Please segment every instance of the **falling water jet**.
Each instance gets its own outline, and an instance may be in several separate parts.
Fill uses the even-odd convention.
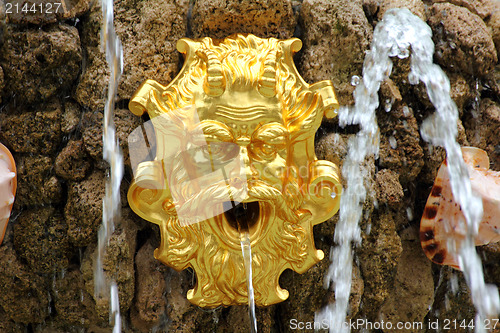
[[[252,256],[249,229],[251,224],[258,218],[258,203],[254,202],[250,203],[242,203],[235,205],[234,201],[230,201],[233,208],[225,213],[229,223],[233,223],[238,230],[240,237],[240,241],[247,282],[248,301],[250,324],[250,333],[257,333],[257,324],[255,312],[255,301],[253,284],[252,279]],[[257,212],[254,208],[255,204],[257,204]]]
[[[108,85],[108,89],[104,112],[103,135],[103,158],[110,164],[110,170],[108,180],[106,181],[105,194],[103,201],[103,211],[102,224],[99,230],[98,237],[98,247],[97,258],[94,271],[94,277],[95,297],[103,297],[106,290],[109,290],[110,306],[110,322],[113,326],[113,333],[117,333],[121,332],[121,322],[119,308],[118,288],[115,282],[106,281],[102,265],[102,260],[106,246],[108,245],[111,235],[114,231],[115,223],[120,214],[120,185],[123,174],[123,158],[115,133],[116,132],[113,120],[115,99],[117,90],[117,86],[123,70],[123,53],[121,43],[114,29],[113,16],[113,0],[101,0],[103,18],[103,22],[101,30],[101,43],[106,52],[106,58],[110,71],[110,77]]]
[[[423,138],[435,145],[443,146],[447,153],[453,195],[462,207],[466,221],[467,238],[457,255],[477,311],[478,327],[476,332],[483,332],[482,319],[495,316],[500,312],[500,300],[497,288],[485,284],[481,262],[475,250],[473,238],[477,231],[482,212],[482,204],[480,199],[473,195],[465,164],[462,158],[460,147],[456,142],[458,111],[449,94],[450,90],[449,80],[439,66],[433,64],[434,45],[431,38],[432,34],[431,28],[407,9],[391,9],[385,13],[383,20],[375,27],[372,45],[364,61],[362,82],[356,86],[354,93],[354,107],[339,109],[339,120],[342,127],[348,124],[360,124],[360,131],[348,143],[348,153],[342,169],[347,185],[340,202],[339,221],[335,230],[334,240],[338,245],[331,253],[332,263],[325,278],[326,288],[333,284],[335,289],[335,302],[316,314],[316,321],[329,320],[330,332],[349,332],[350,328],[344,324],[348,308],[351,284],[352,264],[351,243],[360,243],[360,234],[359,223],[363,211],[362,207],[367,193],[363,183],[364,179],[361,166],[366,156],[373,154],[377,157],[379,146],[379,132],[375,117],[375,112],[379,105],[378,92],[381,82],[389,76],[392,70],[391,57],[408,58],[411,45],[411,70],[408,77],[410,84],[416,84],[421,81],[426,85],[429,98],[436,108],[436,113],[423,122],[421,132]]]

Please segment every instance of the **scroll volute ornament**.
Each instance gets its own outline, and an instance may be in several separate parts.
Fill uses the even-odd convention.
[[[256,304],[264,307],[287,299],[289,293],[278,285],[279,275],[288,268],[302,274],[324,257],[324,253],[314,247],[313,226],[331,218],[339,209],[341,186],[338,167],[330,162],[316,159],[314,148],[314,137],[323,117],[335,117],[338,105],[331,81],[322,81],[312,85],[307,84],[297,72],[292,57],[303,45],[299,39],[278,40],[238,34],[219,41],[206,38],[195,40],[181,38],[176,47],[185,57],[184,65],[177,77],[166,87],[152,80],[145,81],[130,101],[130,111],[139,116],[147,111],[154,129],[154,137],[150,135],[151,146],[156,146],[156,158],[139,163],[133,172],[135,176],[128,193],[129,204],[137,214],[160,226],[161,244],[155,251],[155,258],[179,271],[191,267],[196,272],[197,284],[186,295],[191,302],[204,308],[247,303],[247,286],[238,228],[230,218],[234,204],[247,203],[249,214],[247,224],[252,250],[253,283]]]

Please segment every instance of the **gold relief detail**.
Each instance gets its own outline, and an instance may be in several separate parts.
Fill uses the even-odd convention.
[[[177,270],[193,267],[198,281],[186,296],[193,303],[206,308],[247,303],[247,284],[238,228],[231,219],[233,203],[245,203],[248,208],[247,224],[252,250],[253,283],[256,305],[265,306],[280,302],[288,298],[288,292],[278,285],[279,276],[286,268],[302,273],[324,257],[323,251],[315,249],[312,230],[313,226],[330,218],[338,211],[341,189],[338,167],[332,163],[316,159],[314,148],[314,137],[323,117],[335,117],[338,105],[331,81],[323,81],[310,86],[301,78],[294,65],[292,57],[301,47],[300,40],[261,39],[252,35],[235,35],[218,42],[207,37],[199,40],[181,39],[176,48],[185,55],[185,64],[177,76],[167,87],[148,79],[137,91],[129,105],[131,111],[139,116],[147,112],[155,129],[149,133],[156,155],[154,159],[134,165],[134,180],[128,192],[129,205],[141,217],[160,226],[161,244],[154,254],[157,259]]]

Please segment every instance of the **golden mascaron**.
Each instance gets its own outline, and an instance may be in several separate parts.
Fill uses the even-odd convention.
[[[168,87],[147,79],[137,91],[129,105],[131,111],[138,116],[148,112],[156,136],[151,145],[155,147],[156,156],[153,160],[140,162],[134,170],[135,177],[128,193],[128,200],[133,210],[144,219],[160,225],[161,243],[154,255],[157,259],[179,271],[191,267],[196,272],[197,282],[194,288],[188,291],[187,298],[193,303],[203,307],[243,304],[248,302],[246,277],[239,234],[248,229],[252,253],[253,282],[256,305],[265,306],[286,300],[289,293],[278,285],[279,276],[287,268],[302,274],[324,257],[324,253],[314,247],[313,226],[330,218],[338,211],[341,189],[338,167],[330,162],[316,159],[314,148],[314,137],[323,117],[335,117],[338,104],[331,81],[322,81],[310,86],[302,79],[295,68],[292,56],[303,45],[299,39],[262,39],[251,35],[235,35],[218,42],[207,37],[199,40],[181,39],[176,46],[185,57],[184,67]],[[235,216],[235,207],[239,202],[247,205],[245,216]]]

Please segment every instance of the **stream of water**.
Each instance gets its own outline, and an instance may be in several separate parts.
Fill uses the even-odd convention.
[[[352,243],[361,243],[359,223],[363,213],[363,206],[367,193],[364,182],[367,172],[363,170],[362,165],[366,157],[373,154],[377,157],[379,146],[379,133],[375,113],[379,105],[378,92],[381,83],[391,74],[392,64],[391,57],[407,58],[411,55],[411,71],[408,78],[411,84],[416,84],[421,81],[425,84],[429,98],[436,108],[436,113],[424,121],[421,130],[422,137],[427,141],[445,148],[448,160],[448,168],[454,197],[460,203],[466,219],[467,240],[458,253],[459,261],[472,295],[472,299],[477,311],[478,325],[485,318],[497,316],[500,311],[500,303],[497,287],[485,284],[481,262],[475,250],[473,239],[477,232],[482,213],[482,201],[472,193],[470,181],[460,148],[456,141],[458,113],[456,106],[450,97],[450,86],[449,81],[441,68],[433,63],[434,46],[430,27],[407,9],[393,9],[386,12],[383,19],[375,28],[371,48],[365,58],[363,66],[363,76],[354,92],[354,107],[339,109],[339,121],[341,125],[358,124],[361,130],[348,141],[348,153],[343,165],[342,173],[346,179],[346,186],[340,202],[339,221],[335,230],[334,240],[338,245],[332,250],[331,257],[332,263],[325,278],[326,288],[333,284],[335,292],[335,302],[316,314],[316,321],[328,320],[330,332],[350,332],[350,328],[344,324],[348,312],[352,269]],[[484,327],[478,326],[475,332],[485,332]]]
[[[94,269],[94,284],[96,297],[103,297],[109,289],[110,309],[110,322],[113,326],[113,333],[121,333],[121,321],[119,309],[118,287],[114,281],[110,282],[105,277],[102,265],[102,260],[105,249],[114,230],[115,224],[120,215],[120,186],[123,175],[123,157],[116,136],[116,132],[113,119],[115,99],[117,92],[117,88],[123,69],[123,56],[122,45],[114,29],[113,0],[101,0],[103,20],[101,31],[101,43],[106,53],[106,58],[110,72],[107,95],[104,112],[103,135],[103,159],[109,163],[110,168],[105,190],[105,196],[103,200],[103,212],[102,223],[98,235],[98,250],[96,263]]]
[[[257,333],[257,323],[256,319],[255,310],[254,291],[252,279],[252,256],[250,238],[248,231],[240,232],[241,246],[245,269],[246,273],[248,294],[248,301],[250,324],[250,333]]]
[[[231,200],[232,209],[231,211],[236,221],[240,237],[240,241],[245,272],[246,274],[248,302],[248,310],[250,322],[250,333],[257,333],[257,323],[255,311],[255,302],[252,275],[252,257],[250,236],[249,231],[248,220],[250,215],[248,211],[247,203],[241,203],[235,206],[235,202]],[[225,179],[227,180],[227,176],[223,170]]]

